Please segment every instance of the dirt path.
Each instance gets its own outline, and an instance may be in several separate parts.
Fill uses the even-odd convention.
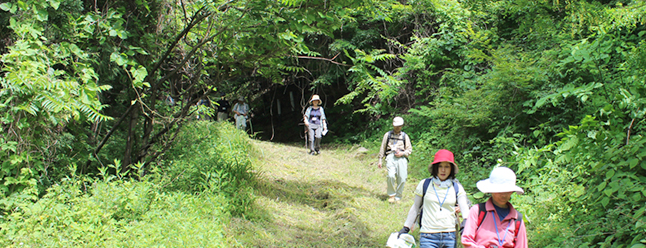
[[[385,169],[377,169],[375,154],[367,154],[359,152],[357,147],[324,148],[321,154],[317,156],[308,155],[306,149],[301,145],[291,146],[267,142],[254,141],[254,145],[261,154],[260,159],[254,163],[261,174],[260,185],[256,193],[258,197],[256,202],[262,210],[261,219],[252,221],[234,220],[233,224],[239,227],[235,237],[243,247],[384,247],[388,235],[399,230],[412,203],[412,190],[420,180],[412,178],[407,181],[403,202],[399,204],[390,204],[385,199]]]

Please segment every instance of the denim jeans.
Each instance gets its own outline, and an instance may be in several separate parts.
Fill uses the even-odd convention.
[[[446,232],[442,233],[420,233],[420,248],[454,248],[456,239],[455,232]]]

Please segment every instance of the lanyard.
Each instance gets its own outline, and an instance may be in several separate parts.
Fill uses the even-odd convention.
[[[503,244],[506,237],[506,235],[511,224],[511,222],[510,220],[507,228],[508,229],[506,229],[502,240],[500,240],[499,232],[498,231],[496,217],[497,213],[495,212],[493,212],[494,223],[496,230],[497,237],[498,239],[499,247],[503,247]],[[501,220],[501,225],[502,223],[502,218]]]
[[[448,188],[444,198],[441,202],[440,201],[439,196],[437,193],[437,192],[434,186],[435,183],[432,183],[433,188],[435,192],[437,198],[440,203],[440,207],[439,205],[440,211],[442,211],[442,206],[445,201],[447,196],[449,192],[450,187]]]

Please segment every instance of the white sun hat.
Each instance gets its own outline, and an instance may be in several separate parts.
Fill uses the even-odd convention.
[[[492,170],[489,178],[484,180],[477,181],[477,187],[481,192],[486,193],[494,193],[515,192],[519,194],[523,194],[524,190],[516,185],[516,175],[510,168],[506,167],[497,167]]]
[[[320,97],[320,96],[315,94],[316,95],[313,95],[311,100],[310,101],[311,104],[312,102],[318,100],[320,105],[321,103],[322,105],[322,101]]]
[[[393,120],[393,126],[402,126],[404,123],[404,121],[402,117],[395,117]]]

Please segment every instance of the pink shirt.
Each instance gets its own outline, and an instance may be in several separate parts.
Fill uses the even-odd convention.
[[[505,236],[502,247],[513,248],[528,248],[525,225],[522,221],[517,236],[514,238],[516,226],[515,221],[519,216],[517,212],[509,202],[508,205],[511,209],[509,214],[501,222],[491,200],[490,198],[485,204],[487,213],[478,230],[477,223],[479,211],[478,205],[471,206],[461,239],[464,248],[487,248],[495,246],[500,247],[498,237],[502,240]],[[498,223],[494,224],[494,214],[497,222]],[[496,232],[496,224],[498,231],[498,236]]]

